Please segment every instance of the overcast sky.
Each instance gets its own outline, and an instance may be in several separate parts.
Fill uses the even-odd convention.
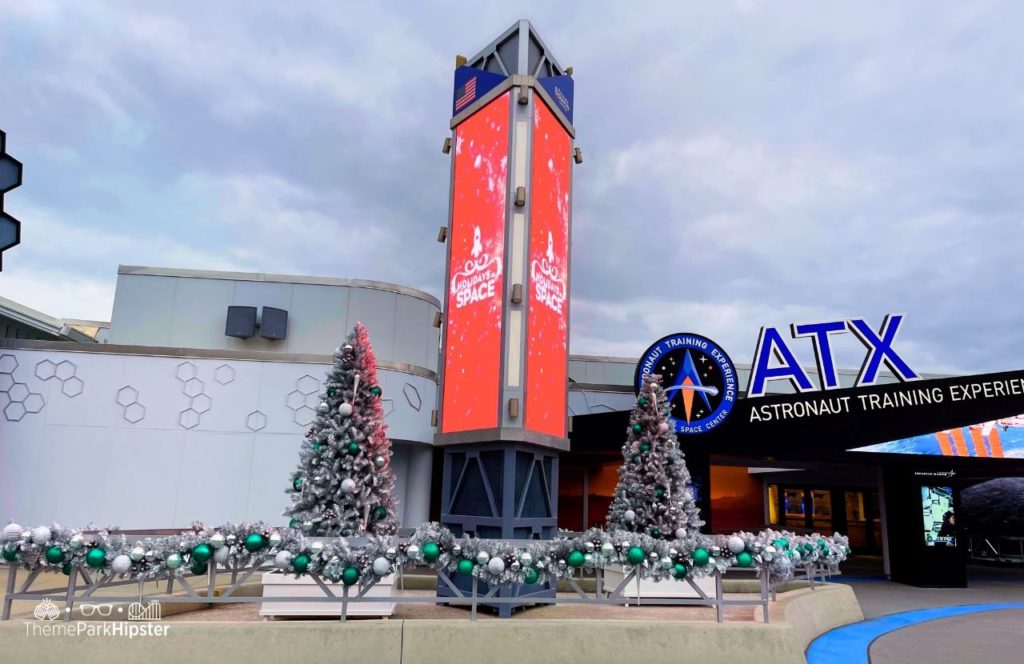
[[[463,2],[66,2],[0,0],[0,128],[8,132],[8,151],[25,163],[25,186],[7,195],[6,210],[23,220],[23,244],[5,254],[0,294],[55,316],[109,320],[118,264],[322,275],[387,280],[441,295],[444,251],[433,239],[447,217],[449,158],[439,152],[449,121],[454,55],[471,55],[518,18],[530,18],[560,61],[575,68],[577,139],[586,161],[574,170],[571,351],[634,357],[659,336],[676,331],[700,332],[721,343],[738,363],[750,362],[759,326],[859,316],[877,325],[888,311],[908,314],[897,348],[917,371],[982,371],[1024,367],[1024,52],[1021,3],[846,2],[665,2],[650,12],[630,2],[520,3],[513,11]],[[858,364],[862,353],[850,335],[836,344],[845,364]],[[810,364],[807,341],[796,352]]]

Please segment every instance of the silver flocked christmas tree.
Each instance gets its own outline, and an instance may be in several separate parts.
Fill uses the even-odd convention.
[[[358,322],[344,345],[336,350],[334,367],[328,372],[324,393],[315,418],[306,435],[297,469],[291,475],[291,485],[287,490],[294,504],[283,513],[291,518],[290,527],[300,527],[308,534],[323,536],[394,535],[397,529],[396,500],[393,495],[394,477],[390,464],[392,452],[384,420],[381,388],[378,382],[375,357],[365,327]]]
[[[622,448],[624,463],[619,470],[619,479],[607,518],[609,529],[622,529],[665,539],[688,539],[697,534],[702,523],[692,492],[689,473],[681,450],[669,418],[670,407],[664,390],[659,384],[660,376],[648,375],[644,380],[636,405],[631,414],[627,438]]]

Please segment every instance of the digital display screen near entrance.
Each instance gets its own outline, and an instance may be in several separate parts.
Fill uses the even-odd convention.
[[[497,423],[502,326],[503,267],[508,145],[509,94],[505,93],[456,127],[448,295],[445,316],[446,322],[443,393],[440,428],[442,433],[496,427]]]
[[[930,546],[955,546],[955,518],[951,487],[936,487],[922,486],[921,490],[925,545]]]
[[[868,446],[853,449],[852,451],[864,452],[998,458],[1024,458],[1024,414],[1011,417]]]
[[[534,110],[531,203],[531,224],[529,238],[529,281],[526,372],[526,397],[525,428],[559,437],[566,436],[566,401],[568,318],[568,272],[570,193],[570,137],[555,116],[538,98]]]

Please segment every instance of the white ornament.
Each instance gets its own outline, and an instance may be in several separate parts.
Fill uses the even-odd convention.
[[[81,549],[85,542],[84,536],[80,533],[76,533],[70,538],[69,543],[69,548],[72,550],[76,550]]]
[[[484,565],[488,564],[488,562],[491,558],[490,554],[486,551],[480,550],[476,556],[476,560],[479,564]]]
[[[182,558],[180,554],[174,553],[168,556],[166,560],[166,566],[170,569],[176,569],[180,567],[182,563]]]
[[[131,560],[137,562],[142,560],[145,556],[145,552],[144,548],[140,546],[135,546],[130,552],[129,556]]]
[[[32,530],[31,538],[33,542],[38,545],[42,545],[46,543],[50,540],[52,534],[50,529],[45,526],[40,526]]]
[[[209,544],[212,548],[217,549],[221,548],[225,543],[225,539],[224,535],[218,532],[210,536],[209,540]]]
[[[420,552],[420,547],[415,544],[410,544],[406,550],[406,554],[409,559],[414,560],[418,559]]]
[[[111,563],[111,568],[114,573],[119,574],[126,574],[131,570],[132,564],[132,560],[128,555],[120,554],[115,557]]]
[[[792,559],[794,563],[799,563],[801,560],[801,555],[799,551],[795,550],[794,549]]]
[[[372,564],[372,570],[375,575],[382,577],[387,575],[391,570],[391,563],[384,557],[382,556],[375,559]]]
[[[269,546],[273,548],[277,547],[281,544],[282,538],[280,534],[275,532],[269,536],[268,540]]]
[[[745,548],[745,544],[742,538],[734,535],[728,538],[727,544],[728,548],[731,553],[736,554],[741,553]]]
[[[349,403],[345,402],[338,406],[338,413],[343,417],[347,417],[351,415],[353,411],[353,406]]]
[[[669,426],[666,422],[663,422],[659,423],[658,428],[659,433],[664,433],[668,431]]]
[[[2,539],[0,539],[0,543],[9,543],[17,541],[21,537],[24,530],[20,525],[12,522],[3,528],[2,535]]]
[[[611,542],[606,542],[601,545],[601,551],[602,555],[606,556],[610,556],[614,554],[614,546]]]
[[[291,564],[292,558],[292,553],[286,550],[282,550],[277,553],[274,558],[274,566],[280,569],[286,569]]]
[[[348,494],[355,492],[356,488],[356,482],[350,478],[345,478],[341,483],[340,487],[343,493]]]
[[[500,556],[496,556],[487,561],[487,568],[490,573],[494,575],[499,575],[505,571],[505,562]]]
[[[624,520],[628,523],[632,523],[636,518],[636,513],[632,510],[627,510],[624,515]]]
[[[675,531],[675,537],[678,539],[684,539],[686,536],[687,532],[685,528],[681,527]]]
[[[213,559],[216,564],[226,565],[228,561],[230,552],[227,547],[222,547],[215,550],[213,555]]]

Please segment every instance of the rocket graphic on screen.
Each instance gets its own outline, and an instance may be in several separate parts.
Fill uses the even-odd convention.
[[[483,251],[481,239],[481,232],[479,226],[474,226],[474,233],[473,246],[471,250],[471,256],[476,259]]]
[[[547,247],[546,256],[549,263],[554,263],[553,236],[549,230],[547,238]]]

